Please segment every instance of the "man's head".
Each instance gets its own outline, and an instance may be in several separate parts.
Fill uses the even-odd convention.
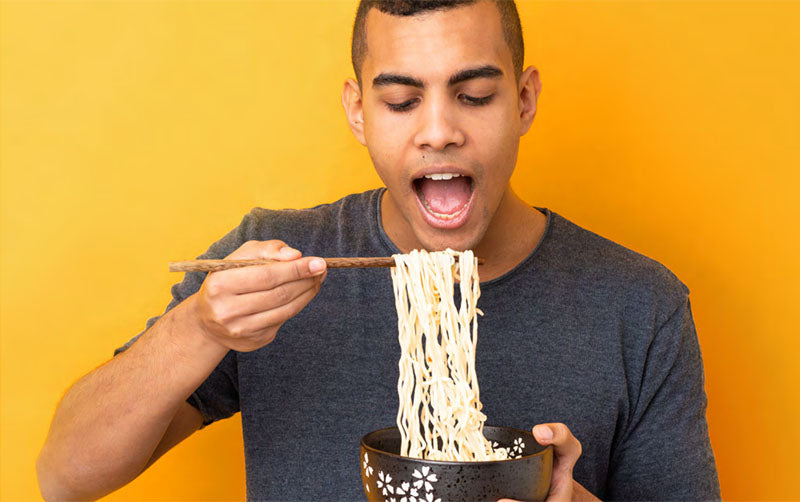
[[[353,28],[351,51],[351,60],[357,80],[361,85],[361,66],[368,51],[366,40],[366,18],[369,11],[374,8],[384,13],[396,16],[413,16],[433,11],[450,9],[461,6],[473,4],[478,0],[361,0],[358,7]],[[504,39],[511,52],[515,73],[517,80],[521,76],[524,60],[524,44],[520,20],[514,0],[492,0],[499,12]]]
[[[367,146],[375,168],[388,189],[382,205],[385,230],[401,249],[419,247],[430,249],[476,249],[489,230],[509,221],[511,193],[509,181],[515,166],[520,136],[528,130],[535,114],[540,84],[535,67],[522,71],[521,31],[513,2],[483,0],[471,1],[448,0],[427,2],[391,1],[362,1],[354,28],[353,61],[360,83],[348,78],[341,96],[351,129],[359,141]],[[517,55],[509,43],[506,24],[515,25],[519,39]],[[505,23],[503,11],[513,10],[513,22]]]

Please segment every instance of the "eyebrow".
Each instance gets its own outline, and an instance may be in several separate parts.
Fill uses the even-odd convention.
[[[464,81],[479,78],[499,78],[503,76],[503,73],[501,69],[492,65],[486,65],[478,67],[466,69],[461,71],[450,77],[448,81],[448,86],[452,86]]]
[[[396,84],[410,86],[420,88],[425,88],[424,83],[420,80],[406,75],[389,73],[382,73],[373,79],[373,87],[381,87]]]
[[[451,76],[448,80],[448,86],[452,86],[465,81],[480,78],[498,78],[503,76],[502,70],[494,65],[484,65],[479,67],[469,68],[461,71]],[[373,79],[372,83],[373,87],[382,87],[396,84],[420,88],[421,89],[425,88],[424,82],[416,78],[407,75],[391,73],[382,73]]]

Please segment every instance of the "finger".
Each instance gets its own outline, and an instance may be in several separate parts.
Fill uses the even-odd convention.
[[[259,331],[280,325],[296,315],[316,296],[319,289],[320,288],[316,287],[304,292],[294,299],[286,304],[271,310],[250,315],[243,318],[237,323],[240,326],[238,331],[243,333]]]
[[[536,439],[540,444],[554,446],[554,462],[550,489],[547,500],[552,502],[571,501],[573,493],[573,468],[581,454],[582,449],[580,443],[573,435],[567,426],[561,423],[539,424],[533,428],[533,433]]]
[[[555,454],[558,459],[562,461],[567,461],[571,460],[573,466],[582,453],[582,448],[580,443],[573,435],[567,426],[562,423],[549,423],[547,424],[540,424],[534,427],[532,432],[539,443],[543,445],[553,445]]]
[[[308,257],[279,263],[274,263],[264,266],[254,267],[249,275],[249,279],[252,289],[244,292],[260,291],[272,289],[284,284],[292,282],[322,275],[326,270],[326,263],[322,258],[316,257]]]
[[[280,261],[294,260],[302,256],[301,252],[288,246],[285,242],[280,240],[258,241],[252,240],[244,243],[238,249],[226,256],[226,259],[266,259]],[[250,276],[253,267],[243,267],[248,270],[236,269],[226,270],[210,273],[207,278],[207,291],[212,297],[228,293],[240,293],[236,289],[236,285],[246,284],[245,279]]]
[[[278,308],[289,303],[307,291],[319,287],[321,280],[321,276],[314,277],[286,283],[269,290],[249,293],[238,295],[230,298],[230,310],[234,317],[241,317],[271,310]]]
[[[315,257],[307,257],[289,261],[272,263],[264,265],[245,267],[216,272],[209,277],[208,292],[213,295],[221,293],[244,294],[269,290],[285,283],[322,275],[327,267],[323,259]]]
[[[300,258],[301,252],[291,247],[281,240],[258,241],[252,240],[244,243],[237,250],[225,257],[228,259],[266,259],[283,260]]]

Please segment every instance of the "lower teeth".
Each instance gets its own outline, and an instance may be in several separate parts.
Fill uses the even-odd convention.
[[[423,204],[428,211],[435,216],[440,219],[448,220],[452,219],[458,215],[463,211],[464,207],[463,207],[454,213],[450,214],[439,213],[431,209],[427,201],[423,197],[422,200]]]

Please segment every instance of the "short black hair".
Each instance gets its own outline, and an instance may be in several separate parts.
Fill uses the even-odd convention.
[[[423,12],[445,10],[475,3],[479,0],[361,0],[358,7],[353,28],[351,51],[352,65],[358,81],[361,86],[361,68],[367,53],[366,28],[366,16],[373,7],[384,13],[396,16],[412,16]],[[490,0],[498,7],[504,38],[510,50],[517,80],[521,77],[524,57],[524,46],[521,25],[516,5],[514,0]]]

